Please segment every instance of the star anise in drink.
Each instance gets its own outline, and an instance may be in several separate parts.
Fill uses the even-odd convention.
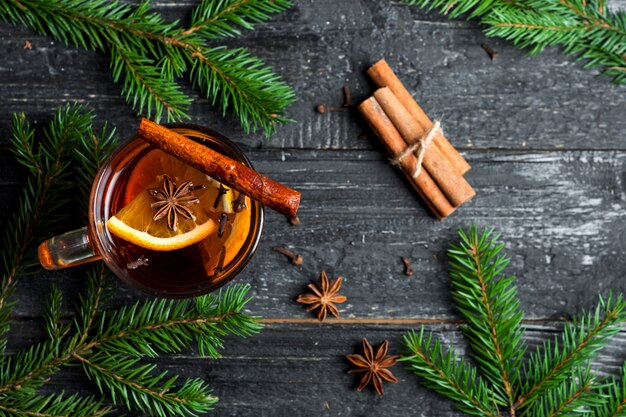
[[[167,175],[163,175],[163,182],[162,187],[158,189],[154,188],[147,190],[155,202],[151,203],[150,207],[156,211],[152,220],[157,221],[166,218],[168,226],[172,231],[176,232],[178,228],[178,215],[186,219],[195,221],[196,217],[189,208],[189,206],[199,203],[199,199],[191,194],[195,187],[190,180],[178,186],[176,182]]]
[[[388,356],[388,341],[386,340],[380,345],[375,354],[372,347],[365,337],[363,339],[363,351],[364,355],[355,354],[347,355],[345,358],[357,367],[347,372],[352,373],[364,373],[357,387],[357,391],[362,391],[367,385],[371,383],[378,394],[382,396],[384,394],[383,385],[383,380],[394,383],[399,382],[387,368],[393,366],[396,362],[399,356]]]
[[[307,312],[318,309],[316,313],[318,320],[323,321],[326,317],[328,310],[334,317],[339,317],[339,312],[335,304],[344,303],[347,299],[346,297],[337,293],[341,287],[342,281],[342,277],[338,277],[334,282],[330,283],[326,273],[322,271],[317,286],[309,283],[308,287],[314,294],[300,294],[296,300],[297,302],[311,305],[307,308]]]

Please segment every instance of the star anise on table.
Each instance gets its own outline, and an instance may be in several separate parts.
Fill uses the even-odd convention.
[[[152,209],[157,210],[152,219],[156,221],[166,218],[168,226],[172,231],[177,231],[178,227],[178,217],[179,215],[189,220],[195,220],[196,218],[189,206],[199,203],[199,199],[190,193],[195,189],[191,181],[187,181],[177,187],[176,182],[166,175],[163,175],[163,182],[162,187],[158,189],[154,188],[149,189],[148,192],[155,201],[149,205]]]
[[[309,284],[308,288],[314,293],[310,294],[300,294],[296,300],[297,302],[309,305],[307,311],[317,310],[316,314],[318,319],[322,322],[326,317],[327,311],[335,317],[339,317],[339,312],[335,304],[344,303],[347,299],[346,297],[337,293],[342,285],[342,276],[339,277],[331,283],[330,283],[326,273],[322,271],[317,287],[313,284]]]
[[[383,380],[394,383],[399,382],[387,368],[393,366],[396,362],[399,356],[388,356],[388,341],[386,340],[380,345],[375,354],[371,345],[366,338],[363,338],[363,351],[364,355],[354,354],[347,355],[346,357],[349,362],[357,367],[347,372],[352,373],[364,373],[357,387],[357,391],[362,391],[367,385],[371,383],[378,394],[382,396],[384,394],[383,385]]]

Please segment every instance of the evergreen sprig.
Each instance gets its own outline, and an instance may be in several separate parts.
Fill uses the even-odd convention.
[[[566,54],[576,54],[579,60],[583,60],[585,68],[600,67],[602,74],[609,76],[616,85],[626,83],[626,11],[609,9],[606,4],[606,0],[402,0],[409,4],[436,10],[453,18],[466,14],[470,18],[478,17],[486,28],[485,32],[489,36],[505,38],[518,46],[529,50],[531,54],[539,53],[549,46],[561,46]]]
[[[49,220],[50,209],[59,208],[58,213],[71,213],[67,208],[70,199],[65,197],[68,189],[81,188],[85,193],[98,169],[116,142],[114,131],[105,127],[97,136],[92,127],[93,115],[84,106],[68,106],[59,109],[40,141],[35,140],[36,135],[23,114],[15,116],[12,131],[12,141],[16,157],[29,173],[23,199],[19,203],[16,216],[9,220],[9,227],[27,235],[8,233],[3,241],[3,285],[0,300],[4,309],[0,318],[3,351],[0,357],[0,416],[74,417],[101,416],[112,410],[103,403],[106,396],[113,404],[159,417],[196,415],[212,409],[217,400],[204,380],[197,378],[182,379],[159,370],[156,365],[145,361],[162,353],[179,352],[197,347],[202,356],[217,358],[225,336],[229,335],[246,336],[258,332],[261,326],[256,319],[242,312],[248,300],[248,286],[235,286],[193,300],[177,301],[150,299],[112,310],[105,310],[103,296],[109,271],[101,263],[87,269],[86,290],[81,296],[77,312],[71,320],[63,316],[63,297],[57,287],[52,287],[44,313],[45,340],[10,355],[3,353],[10,321],[11,294],[18,276],[32,271],[33,257],[32,244],[54,232],[61,219],[57,213]],[[37,390],[63,368],[77,363],[103,394],[101,399],[88,396],[56,394],[41,397]]]
[[[404,338],[404,344],[408,351],[400,360],[406,362],[408,369],[417,374],[424,385],[451,399],[459,410],[471,415],[497,417],[506,411],[509,416],[548,417],[586,415],[599,417],[622,416],[626,414],[626,378],[619,382],[614,378],[606,380],[595,375],[589,363],[619,330],[626,319],[626,302],[621,295],[602,298],[595,310],[584,313],[565,325],[562,335],[538,348],[529,358],[525,358],[526,345],[523,339],[522,313],[513,277],[502,275],[510,260],[501,254],[504,246],[491,228],[480,232],[474,227],[467,233],[459,229],[460,243],[449,248],[450,266],[454,301],[465,323],[461,328],[469,344],[471,355],[476,365],[465,362],[452,351],[445,353],[443,346],[422,328],[418,332],[410,331]]]
[[[93,116],[79,106],[67,106],[57,109],[52,121],[45,130],[41,141],[35,141],[35,133],[23,114],[17,114],[13,116],[10,138],[13,153],[17,160],[28,172],[25,184],[20,193],[16,208],[5,225],[0,242],[2,249],[0,256],[0,354],[4,353],[6,342],[5,334],[8,330],[13,303],[10,298],[15,288],[16,276],[31,273],[36,263],[36,249],[32,243],[43,239],[52,230],[68,218],[68,212],[62,209],[70,199],[64,191],[72,174],[71,165],[71,150],[89,129]]]
[[[487,231],[479,237],[475,229],[468,235],[460,231],[461,243],[451,247],[449,253],[452,258],[450,265],[450,272],[453,282],[453,296],[461,315],[470,325],[462,327],[462,331],[468,340],[472,349],[472,356],[486,380],[490,382],[500,404],[513,405],[516,393],[515,389],[519,384],[519,371],[526,347],[522,340],[523,332],[521,322],[523,314],[521,310],[513,277],[503,277],[499,276],[509,263],[509,259],[500,254],[505,245],[492,243],[498,236],[491,236],[492,231]]]
[[[432,334],[425,337],[423,326],[418,333],[411,331],[404,339],[405,346],[411,351],[411,356],[405,356],[400,359],[408,362],[408,368],[422,379],[424,385],[453,400],[458,409],[468,414],[477,416],[492,417],[498,416],[498,404],[494,400],[493,392],[470,364],[459,360],[458,356],[452,351],[445,352],[439,340],[433,341]]]
[[[4,416],[24,416],[43,417],[62,416],[85,417],[100,417],[107,413],[109,409],[101,406],[100,402],[96,401],[93,397],[81,397],[77,395],[66,396],[62,394],[53,394],[48,396],[41,396],[35,395],[26,399],[7,400],[0,403],[0,414]]]
[[[577,369],[569,375],[565,383],[547,392],[533,403],[529,410],[523,414],[535,417],[547,417],[561,415],[590,415],[593,408],[602,406],[606,399],[599,392],[597,387],[594,388],[597,380],[588,367]]]
[[[59,41],[87,49],[98,50],[110,54],[113,81],[122,83],[122,95],[137,113],[173,121],[189,118],[187,109],[192,100],[181,88],[177,79],[188,73],[193,85],[214,104],[218,103],[223,116],[232,111],[246,132],[262,129],[268,136],[275,131],[277,124],[288,121],[284,114],[284,108],[294,101],[294,91],[261,60],[253,56],[244,48],[228,49],[224,46],[212,45],[213,41],[239,35],[242,29],[253,29],[254,24],[268,20],[272,14],[284,11],[291,6],[291,2],[284,0],[201,0],[193,12],[191,26],[185,29],[179,21],[165,22],[161,15],[153,11],[148,0],[136,6],[120,1],[100,0],[0,0],[0,20],[26,26],[39,33],[48,35]]]
[[[193,12],[191,27],[186,31],[189,33],[198,31],[205,37],[209,39],[222,39],[237,36],[241,34],[240,28],[245,29],[252,30],[254,24],[263,22],[269,20],[272,14],[284,11],[291,7],[291,2],[286,0],[249,0],[245,1],[239,0],[203,0]]]
[[[616,297],[610,296],[605,300],[601,299],[595,311],[582,314],[580,318],[566,324],[560,342],[556,341],[554,343],[546,342],[543,347],[532,354],[525,369],[526,382],[522,386],[521,393],[516,404],[520,408],[525,408],[548,390],[558,386],[569,379],[571,372],[586,364],[599,350],[607,345],[607,340],[618,333],[620,329],[619,324],[626,320],[626,304],[621,296]]]
[[[600,389],[599,392],[605,400],[602,404],[594,408],[593,417],[626,417],[626,363],[622,366],[621,375],[621,380],[618,380],[614,377],[610,377],[605,386]]]

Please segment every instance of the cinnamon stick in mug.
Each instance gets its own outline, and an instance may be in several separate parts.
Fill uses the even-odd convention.
[[[436,217],[440,220],[450,215],[455,209],[433,180],[426,170],[422,170],[417,178],[413,178],[417,162],[416,156],[413,153],[401,160],[400,165],[404,174],[415,190],[421,197]],[[391,155],[395,158],[408,146],[400,134],[374,97],[370,97],[358,106],[359,110],[381,141]]]
[[[142,118],[138,131],[139,135],[145,140],[158,148],[230,187],[291,218],[296,215],[300,200],[300,193],[269,178],[228,157],[152,121]]]
[[[465,179],[454,167],[437,146],[429,146],[426,150],[424,157],[423,165],[454,207],[458,207],[475,196],[475,192],[471,186]],[[389,88],[385,87],[377,90],[373,95],[407,144],[410,145],[422,139],[426,132],[402,104]]]
[[[367,73],[378,87],[388,87],[394,94],[397,98],[424,130],[430,129],[434,124],[414,99],[384,59],[381,59],[368,69]],[[467,162],[450,143],[443,134],[438,134],[434,140],[435,144],[460,174],[464,174],[472,168]]]

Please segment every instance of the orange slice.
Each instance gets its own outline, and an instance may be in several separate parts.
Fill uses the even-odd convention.
[[[112,234],[143,248],[160,251],[176,250],[200,242],[200,249],[206,264],[211,264],[212,268],[216,267],[223,247],[227,248],[223,265],[230,263],[241,250],[250,228],[251,220],[250,199],[246,196],[245,203],[247,208],[238,213],[234,212],[233,205],[237,192],[227,187],[227,191],[218,198],[221,183],[158,149],[153,149],[145,153],[133,168],[122,196],[123,208],[107,221],[107,227]],[[190,180],[195,186],[202,185],[206,188],[193,190],[193,195],[199,199],[199,203],[189,207],[196,218],[195,222],[178,216],[178,230],[174,232],[168,228],[165,219],[153,221],[155,212],[149,205],[155,201],[147,190],[151,188],[161,188],[164,172],[178,184]],[[215,234],[220,213],[228,214],[228,222],[222,239]],[[211,238],[205,239],[213,234]]]
[[[246,208],[240,212],[235,214],[232,223],[232,229],[224,243],[225,248],[226,246],[225,264],[227,264],[235,257],[242,247],[250,231],[251,217],[251,212],[250,208],[251,202],[247,196],[245,199]]]
[[[146,189],[141,192],[127,205],[107,221],[107,229],[116,236],[143,248],[159,251],[168,251],[180,249],[202,241],[217,229],[217,224],[207,216],[203,210],[198,208],[203,203],[201,197],[201,203],[191,207],[196,220],[186,219],[179,215],[177,231],[173,231],[167,226],[167,222],[162,220],[158,221],[153,220],[154,210],[149,206],[154,201]],[[151,186],[158,187],[161,182],[157,180]]]
[[[245,197],[246,208],[238,213],[233,212],[228,215],[228,222],[224,232],[224,238],[222,239],[215,236],[200,243],[199,248],[203,257],[206,271],[211,275],[218,265],[220,255],[223,247],[227,248],[224,257],[224,265],[228,265],[236,256],[243,246],[250,231],[250,227],[252,214],[250,209],[251,201],[248,197]]]
[[[130,202],[147,188],[152,187],[154,182],[162,178],[161,175],[166,173],[175,180],[179,184],[189,180],[195,185],[202,185],[215,187],[214,181],[207,175],[189,166],[183,162],[173,157],[158,149],[153,149],[146,153],[134,167],[128,179],[128,185],[125,189],[123,203],[125,205],[130,204]],[[199,190],[194,192],[195,197],[200,197],[202,192]]]
[[[205,211],[209,211],[217,213],[233,213],[234,191],[228,187],[224,187],[228,190],[217,200],[221,183],[207,175],[158,149],[153,149],[143,156],[133,169],[129,177],[128,184],[124,193],[123,204],[127,205],[137,196],[157,180],[164,173],[168,173],[178,184],[189,180],[195,185],[206,185],[205,191],[199,190],[193,192],[195,196],[201,198],[201,204]]]

